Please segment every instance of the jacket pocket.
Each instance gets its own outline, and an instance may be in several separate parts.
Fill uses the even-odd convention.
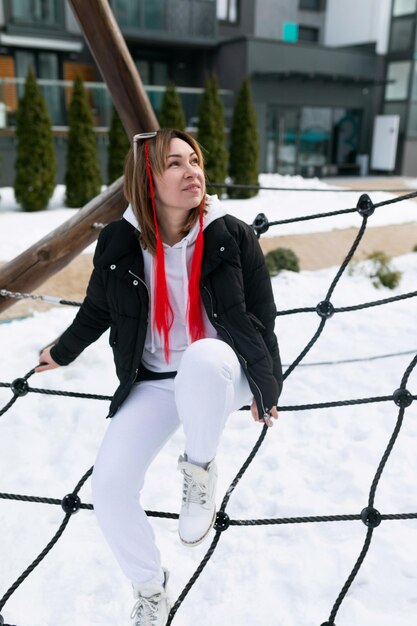
[[[264,331],[266,330],[266,328],[262,322],[251,312],[247,311],[246,313],[252,322],[254,326],[257,330]]]

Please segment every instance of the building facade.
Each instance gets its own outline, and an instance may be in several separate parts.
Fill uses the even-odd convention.
[[[198,118],[199,102],[206,75],[214,70],[218,75],[225,107],[226,125],[230,126],[235,96],[244,77],[249,77],[257,114],[262,171],[309,176],[358,173],[360,155],[370,155],[375,115],[383,113],[400,115],[400,135],[395,173],[416,175],[417,129],[417,88],[415,83],[417,0],[108,0],[157,113],[167,80],[174,81],[181,96],[189,128],[195,128]],[[89,91],[104,172],[105,168],[107,133],[111,112],[111,101],[69,6],[65,0],[0,0],[0,149],[4,153],[1,184],[9,184],[13,177],[15,142],[13,126],[17,103],[29,65],[34,67],[51,113],[59,162],[58,180],[62,182],[65,165],[66,122],[72,82],[77,73],[81,74]]]

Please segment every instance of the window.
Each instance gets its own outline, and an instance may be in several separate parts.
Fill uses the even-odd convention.
[[[55,26],[60,24],[60,15],[58,3],[58,0],[19,0],[19,2],[11,1],[9,5],[10,7],[10,20],[15,24],[31,24],[35,23],[44,26]]]
[[[301,166],[316,166],[323,165],[329,162],[330,156],[332,125],[332,109],[328,108],[312,107],[303,107],[301,111],[300,136],[299,162]]]
[[[318,42],[319,38],[319,30],[320,29],[312,27],[300,26],[299,25],[298,36],[299,41],[312,42]]]
[[[393,16],[399,16],[408,14],[415,13],[417,8],[417,0],[394,0],[393,5]]]
[[[169,79],[169,64],[163,61],[151,60],[136,60],[135,62],[143,84],[148,85],[166,85]]]
[[[236,24],[238,22],[239,12],[239,0],[217,0],[217,18],[222,21]]]
[[[15,53],[16,76],[20,78],[26,78],[30,65],[33,68],[38,79],[59,79],[58,58],[57,53],[17,50]],[[60,89],[57,85],[42,85],[41,90],[47,102],[49,112],[55,125],[62,123],[61,115],[62,111]],[[18,85],[18,92],[20,98],[23,95],[24,85]]]
[[[299,9],[302,10],[311,10],[318,11],[322,10],[322,0],[299,0]]]
[[[408,17],[400,17],[392,20],[389,50],[392,52],[406,52],[412,50],[414,39],[414,31],[415,19]]]
[[[394,81],[387,84],[385,92],[385,98],[387,101],[398,100],[405,100],[408,96],[408,91],[411,68],[411,61],[403,61],[401,62],[393,62],[388,65],[387,80],[390,81]]]

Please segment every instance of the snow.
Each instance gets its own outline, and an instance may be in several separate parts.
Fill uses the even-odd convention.
[[[260,174],[260,185],[264,187],[293,188],[297,189],[308,188],[325,189],[327,193],[309,192],[263,190],[256,197],[246,200],[224,200],[225,210],[250,224],[260,212],[265,213],[271,222],[277,220],[355,207],[362,192],[347,190],[345,194],[340,192],[340,187],[332,186],[316,178],[306,180],[300,176],[286,176],[275,174]],[[36,214],[21,212],[15,200],[12,188],[3,188],[0,192],[0,221],[5,211],[7,215],[7,227],[0,228],[0,260],[6,261],[15,257],[65,221],[71,218],[78,209],[65,208],[64,201],[65,189],[63,185],[58,185],[47,210]],[[362,218],[356,211],[343,215],[271,227],[263,236],[266,237],[333,230],[360,226]],[[373,227],[412,222],[416,222],[416,203],[412,200],[406,200],[397,204],[379,207],[369,220],[369,228]],[[381,202],[399,195],[379,191],[369,194],[374,204]],[[404,179],[404,185],[414,190],[417,186],[417,179]],[[93,244],[83,251],[90,254],[95,249]],[[19,237],[11,237],[11,233],[19,233]],[[333,194],[330,189],[339,189]]]
[[[172,621],[179,626],[210,626],[228,622],[246,626],[320,626],[326,619],[362,548],[367,529],[360,521],[272,526],[230,527],[222,536],[216,551]],[[370,486],[397,421],[398,408],[391,402],[320,410],[282,413],[257,455],[233,493],[226,511],[235,519],[344,514],[358,514],[367,504]],[[73,517],[57,545],[11,597],[0,612],[9,624],[40,626],[128,625],[132,600],[129,586],[103,539],[92,512],[82,510]],[[63,498],[94,463],[96,452],[105,431],[107,402],[31,394],[19,399],[0,420],[0,492]],[[347,624],[374,626],[414,623],[417,606],[417,521],[384,521],[374,532],[369,552],[334,622],[339,626]],[[321,336],[305,358],[306,363],[415,350],[416,298],[355,312],[335,314],[326,324]],[[286,380],[280,406],[386,395],[398,388],[412,354],[374,361],[308,368],[298,367]],[[0,597],[50,541],[65,515],[59,506],[0,500]],[[0,324],[0,381],[9,382],[25,374],[36,364],[39,349],[62,332],[74,316],[73,310],[62,307],[27,318]],[[416,512],[417,436],[416,410],[413,403],[406,411],[403,425],[378,487],[374,506],[383,513]],[[107,336],[103,337],[68,367],[31,377],[31,386],[108,395],[117,385]],[[149,470],[142,501],[147,509],[178,512],[181,486],[180,475],[175,470],[177,457],[183,449],[184,435],[178,430]],[[249,454],[261,431],[246,411],[230,415],[218,454],[219,476],[218,503]],[[173,599],[178,596],[208,549],[209,542],[191,550],[179,545],[175,521],[151,518],[164,563],[171,571],[170,586]],[[272,280],[278,309],[315,306],[324,296],[338,268],[329,268],[314,272],[282,273]],[[393,291],[383,288],[376,290],[364,275],[343,275],[331,299],[336,308],[416,290],[417,277],[416,255],[410,254],[395,258],[395,267],[404,273],[400,286]],[[277,317],[276,330],[284,363],[291,363],[315,333],[320,321],[315,312]],[[32,216],[9,210],[0,212],[1,259],[8,235],[18,227],[24,249],[43,229],[46,234],[68,209],[55,209]],[[342,194],[306,194],[291,203],[294,211],[330,210]],[[235,202],[243,219],[261,209],[250,200]],[[90,481],[80,491],[82,502],[91,502]],[[0,388],[0,408],[12,397],[9,389]],[[406,385],[416,395],[415,370]],[[288,195],[279,195],[279,202],[291,205]],[[399,205],[394,205],[394,214],[404,215]]]

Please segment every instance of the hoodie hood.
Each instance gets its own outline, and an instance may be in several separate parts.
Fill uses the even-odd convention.
[[[198,219],[187,235],[173,246],[163,243],[165,260],[165,270],[170,302],[174,315],[174,320],[170,332],[170,361],[168,366],[164,360],[164,347],[158,332],[154,332],[152,321],[148,326],[142,362],[149,370],[159,372],[177,370],[179,365],[182,354],[188,345],[192,342],[186,321],[188,301],[189,278],[195,245],[199,229]],[[155,258],[145,249],[143,253],[145,281],[149,289],[150,299],[150,320],[154,320],[155,308]],[[203,230],[214,221],[227,215],[217,196],[206,196],[206,208],[207,212],[203,217]],[[217,337],[217,332],[211,324],[203,307],[202,308],[203,323],[206,337]],[[124,213],[123,217],[138,230],[141,230],[133,209],[130,204]]]
[[[223,208],[217,195],[206,195],[206,208],[207,212],[204,216],[203,221],[203,230],[211,223],[217,219],[226,215],[226,212]],[[123,215],[123,218],[133,225],[136,229],[140,231],[140,227],[135,214],[131,205],[129,204]],[[185,237],[188,243],[194,242],[197,236],[199,225],[197,221]]]

